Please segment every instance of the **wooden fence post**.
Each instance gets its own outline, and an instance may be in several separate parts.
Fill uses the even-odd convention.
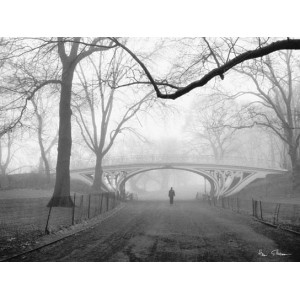
[[[101,196],[99,192],[98,197],[98,201],[99,199],[98,205],[99,203],[98,208],[99,208],[98,211],[98,215],[102,214],[101,213]]]
[[[278,205],[279,204],[276,204],[273,216],[273,223],[275,226],[276,222],[275,224],[276,220],[276,216]]]
[[[107,193],[106,206],[106,211],[110,210],[109,209],[109,193]]]
[[[103,204],[102,206],[103,200],[103,191],[101,194],[100,210],[100,214],[102,214],[102,208]]]
[[[45,229],[45,234],[49,234],[50,233],[48,227],[50,216],[52,210],[52,206],[50,206],[48,215]]]
[[[278,224],[279,212],[280,208],[280,204],[276,204],[276,205],[273,218],[273,223],[274,225]]]
[[[278,224],[279,213],[281,204],[278,204],[278,208],[277,213],[276,223]]]
[[[80,210],[80,221],[82,221],[82,215],[84,210],[83,209],[84,205],[83,204],[83,195],[81,195],[80,208],[81,212]]]
[[[76,197],[76,193],[74,193],[74,203],[72,211],[72,225],[74,225],[75,221],[75,209]]]
[[[260,205],[260,215],[262,221],[263,219],[262,209],[262,205],[261,201],[259,201]]]
[[[90,217],[90,210],[91,198],[91,194],[89,194],[89,198],[88,202],[89,200],[88,205],[88,220]]]

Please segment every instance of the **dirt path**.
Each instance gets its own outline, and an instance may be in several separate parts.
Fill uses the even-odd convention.
[[[153,202],[130,202],[121,211],[94,228],[77,234],[56,244],[17,260],[24,261],[300,261],[300,236],[270,227],[253,220],[249,216],[239,215],[228,211],[210,207],[195,201],[176,202],[172,207],[167,203]],[[260,249],[266,256],[258,255]],[[291,255],[281,256],[280,253]]]

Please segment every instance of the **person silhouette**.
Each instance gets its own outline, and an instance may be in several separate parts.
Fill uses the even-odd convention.
[[[171,189],[170,189],[168,194],[170,199],[170,205],[174,204],[173,203],[174,198],[175,194],[175,192],[171,186]]]

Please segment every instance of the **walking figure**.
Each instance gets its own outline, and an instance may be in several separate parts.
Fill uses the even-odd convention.
[[[171,189],[169,191],[170,205],[174,204],[173,203],[173,201],[175,194],[175,192],[171,186]]]

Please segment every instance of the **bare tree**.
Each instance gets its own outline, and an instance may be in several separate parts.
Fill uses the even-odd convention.
[[[146,110],[154,104],[156,98],[152,97],[153,91],[143,93],[135,91],[138,96],[135,95],[127,89],[126,94],[118,92],[118,87],[121,83],[128,75],[128,70],[132,70],[130,63],[125,60],[124,51],[121,49],[116,49],[108,53],[100,53],[97,59],[94,57],[89,59],[95,79],[89,81],[88,74],[80,64],[80,71],[77,72],[80,83],[81,92],[75,89],[74,104],[76,111],[75,117],[83,138],[86,144],[96,157],[95,175],[92,187],[94,191],[102,191],[105,187],[102,178],[103,173],[102,166],[103,160],[111,148],[118,135],[125,130],[135,131],[127,123],[135,117],[139,111]]]
[[[204,149],[210,149],[214,156],[216,162],[222,161],[226,156],[236,152],[236,138],[235,140],[236,129],[227,126],[228,122],[232,123],[235,113],[232,106],[234,102],[225,101],[225,99],[220,99],[212,96],[202,102],[197,101],[193,107],[193,111],[187,117],[185,129],[189,134],[188,142],[192,144],[193,149],[200,154],[203,154]]]
[[[295,94],[295,85],[299,78],[299,73],[295,72],[296,66],[296,62],[292,51],[279,51],[275,57],[268,56],[259,60],[254,60],[250,63],[241,65],[236,71],[248,77],[253,83],[254,88],[246,91],[240,91],[236,96],[248,94],[256,97],[258,101],[253,101],[246,105],[244,109],[242,124],[238,127],[241,128],[259,126],[266,128],[278,136],[288,147],[288,151],[291,161],[293,176],[293,189],[300,187],[300,182],[296,179],[300,176],[299,155],[300,127],[299,124],[299,99]]]
[[[158,97],[169,99],[175,99],[183,95],[188,93],[194,89],[205,85],[214,78],[219,77],[223,79],[226,72],[244,61],[255,59],[283,49],[300,49],[300,40],[287,38],[283,39],[256,39],[256,45],[251,44],[244,41],[237,47],[238,42],[233,39],[222,39],[222,47],[220,47],[210,39],[202,40],[202,45],[206,44],[205,54],[200,56],[199,64],[204,64],[204,73],[199,74],[199,79],[186,83],[183,86],[170,83],[165,79],[155,80],[151,73],[139,55],[134,53],[124,44],[122,39],[114,38],[104,38],[98,37],[93,39],[73,38],[54,38],[46,39],[40,38],[29,41],[22,39],[20,44],[14,42],[17,46],[11,52],[11,56],[20,57],[26,57],[33,62],[43,58],[50,53],[54,53],[58,50],[58,59],[62,68],[60,77],[54,79],[46,76],[34,84],[23,97],[23,103],[19,108],[20,113],[18,119],[13,123],[12,127],[19,123],[26,109],[27,103],[37,90],[48,84],[61,84],[60,99],[60,111],[59,115],[60,119],[58,145],[58,152],[56,172],[56,181],[52,200],[49,205],[72,205],[70,198],[70,176],[69,172],[71,148],[72,143],[71,134],[71,100],[73,80],[75,69],[78,63],[96,51],[104,51],[119,46],[128,52],[140,66],[144,73],[147,80],[141,83],[152,85]],[[220,57],[217,50],[226,48]],[[9,130],[10,127],[4,127],[4,131]],[[161,92],[160,87],[162,87],[164,92]],[[24,40],[28,44],[24,46]],[[28,53],[32,54],[28,58]]]
[[[51,63],[39,60],[34,64],[23,59],[19,60],[15,60],[11,59],[7,64],[7,73],[5,77],[5,81],[6,85],[3,89],[5,90],[5,95],[11,99],[8,103],[7,112],[14,112],[15,115],[19,115],[16,112],[21,109],[21,119],[20,115],[13,119],[10,124],[16,123],[14,127],[18,126],[25,127],[29,130],[34,129],[37,133],[39,146],[41,151],[40,166],[40,170],[43,169],[47,178],[48,182],[50,182],[50,168],[48,159],[51,149],[57,141],[57,136],[49,142],[47,147],[47,139],[45,133],[45,126],[49,119],[46,121],[48,114],[56,114],[55,103],[53,97],[57,91],[56,86],[50,85],[50,83],[45,85],[39,85],[39,82],[43,80],[48,76],[57,77],[58,68],[51,64]],[[35,86],[39,86],[32,94],[29,90]],[[41,96],[46,98],[45,103],[41,100]],[[32,103],[33,111],[31,108],[27,103]],[[36,118],[37,122],[35,127],[34,117]],[[25,100],[25,104],[21,103]],[[50,86],[52,89],[48,90]],[[56,119],[52,117],[51,120]]]
[[[1,112],[8,116],[3,118],[3,122],[1,128],[1,132],[4,133],[13,129],[13,128],[26,126],[23,121],[31,117],[28,113],[27,107],[35,93],[47,85],[61,83],[56,78],[58,72],[57,65],[54,60],[51,53],[35,53],[33,49],[33,45],[26,47],[26,43],[23,43],[23,39],[7,39],[5,48],[6,52],[5,60],[0,73],[1,79],[0,88]]]
[[[59,38],[54,42],[57,46],[59,57],[62,65],[61,84],[60,102],[59,109],[60,122],[59,125],[58,150],[56,170],[56,180],[52,199],[49,204],[49,206],[64,206],[73,205],[70,198],[70,159],[72,143],[71,132],[71,117],[72,113],[71,108],[71,101],[73,80],[75,69],[79,62],[93,53],[98,51],[102,51],[113,48],[114,46],[113,42],[107,42],[107,38],[95,38],[86,43],[80,38],[73,38],[69,39],[63,38]]]
[[[14,139],[14,135],[12,132],[8,132],[0,138],[0,167],[2,177],[7,175],[7,170],[12,158],[12,146]]]
[[[56,170],[56,178],[53,196],[48,206],[73,206],[70,196],[70,175],[69,171],[72,140],[71,135],[71,100],[73,80],[75,70],[78,63],[90,55],[95,52],[108,50],[115,47],[114,43],[106,38],[97,37],[92,39],[74,38],[39,38],[31,39],[23,38],[10,40],[15,46],[10,52],[10,57],[17,59],[24,59],[29,63],[36,68],[34,77],[28,76],[21,81],[19,85],[27,86],[26,91],[19,95],[18,106],[20,113],[13,126],[19,124],[27,108],[28,103],[35,93],[45,86],[54,84],[60,85],[59,118],[58,152]],[[57,65],[55,74],[47,72],[43,66],[50,65]],[[9,91],[13,85],[13,90],[17,89],[14,84],[4,86]]]
[[[37,129],[36,127],[37,133],[39,146],[41,155],[39,165],[39,172],[44,172],[48,183],[50,182],[50,169],[49,158],[51,150],[57,142],[58,135],[58,131],[54,129],[55,133],[53,138],[53,135],[47,136],[46,130],[47,124],[49,128],[49,118],[46,117],[51,113],[52,117],[55,112],[52,105],[52,110],[50,105],[46,106],[44,105],[40,95],[38,92],[35,97],[31,98],[31,102],[33,106],[35,115],[37,120]]]
[[[16,132],[12,130],[8,131],[0,137],[0,172],[1,170],[0,177],[0,186],[5,188],[8,184],[8,180],[7,176],[9,172],[9,168],[13,160],[16,150],[13,150],[13,145],[15,144],[16,138]]]

